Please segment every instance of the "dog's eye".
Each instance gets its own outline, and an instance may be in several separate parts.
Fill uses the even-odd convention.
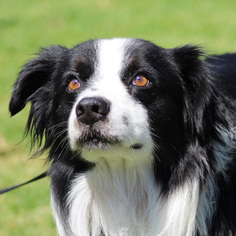
[[[74,91],[80,87],[81,86],[80,82],[76,79],[72,79],[74,80],[71,80],[68,86],[69,91]]]
[[[150,82],[146,77],[142,76],[137,76],[133,79],[132,84],[139,87],[148,87],[150,86]]]

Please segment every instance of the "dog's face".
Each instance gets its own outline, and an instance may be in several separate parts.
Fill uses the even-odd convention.
[[[148,57],[152,57],[145,46],[146,42],[137,41],[135,47],[132,40],[122,39],[104,40],[96,41],[84,48],[77,47],[72,54],[76,56],[71,60],[74,66],[73,71],[76,71],[76,75],[72,76],[71,81],[68,86],[69,93],[74,93],[76,98],[72,109],[70,113],[68,132],[71,148],[80,151],[83,157],[92,162],[98,162],[99,158],[103,157],[117,161],[123,158],[138,160],[144,158],[151,157],[153,149],[153,141],[151,136],[151,132],[148,108],[152,103],[156,103],[157,97],[156,90],[158,73],[151,63]],[[158,109],[153,110],[158,116]],[[90,72],[87,75],[83,75],[85,71]],[[80,53],[85,56],[79,58]],[[86,53],[88,49],[90,51],[89,55]],[[159,99],[159,105],[162,100]],[[91,61],[91,53],[93,59]]]
[[[91,61],[91,55],[77,59],[72,63],[77,64],[76,67],[82,69],[77,71],[77,75],[69,84],[69,91],[76,94],[76,98],[70,114],[68,130],[69,138],[72,149],[80,151],[83,157],[93,162],[97,162],[99,158],[104,157],[111,159],[118,160],[123,157],[128,158],[140,158],[152,153],[152,140],[150,132],[147,110],[140,100],[140,93],[137,97],[137,90],[143,93],[147,93],[151,86],[151,80],[147,78],[147,71],[140,67],[141,58],[137,58],[138,55],[133,55],[129,48],[129,40],[118,39],[116,40],[103,40],[94,42],[89,46],[94,59]],[[83,79],[79,76],[90,68],[90,74]],[[75,88],[70,89],[72,83]]]
[[[170,162],[176,158],[174,154],[185,145],[185,132],[188,125],[185,122],[189,114],[184,110],[187,106],[190,113],[195,98],[190,97],[194,90],[198,89],[200,82],[193,79],[195,74],[199,73],[201,63],[198,57],[202,53],[193,47],[187,47],[172,49],[164,49],[146,41],[135,39],[114,39],[110,40],[94,40],[78,45],[71,49],[56,46],[43,50],[38,57],[25,65],[15,85],[10,106],[10,110],[13,115],[22,110],[28,101],[32,102],[31,111],[27,129],[35,129],[35,140],[45,135],[46,139],[45,147],[47,148],[55,144],[54,154],[60,145],[61,151],[68,148],[68,141],[70,150],[80,153],[83,158],[92,162],[98,162],[101,157],[115,161],[126,159],[138,161],[153,159],[153,151],[158,152],[158,159],[162,158],[161,163]]]

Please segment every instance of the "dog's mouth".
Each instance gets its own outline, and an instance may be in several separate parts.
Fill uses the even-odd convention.
[[[100,132],[94,132],[88,131],[90,132],[84,132],[78,140],[77,143],[77,144],[80,150],[84,148],[88,150],[107,150],[112,147],[115,146],[122,146],[122,140],[115,136],[107,136],[103,134]],[[134,150],[138,150],[143,148],[143,144],[139,143],[136,143],[131,145],[130,144],[129,148]]]
[[[105,150],[109,149],[111,146],[120,144],[120,140],[116,137],[110,136],[106,136],[102,134],[99,132],[87,132],[89,133],[84,133],[79,139],[77,143],[79,148],[85,148],[89,150],[97,150],[95,149]]]

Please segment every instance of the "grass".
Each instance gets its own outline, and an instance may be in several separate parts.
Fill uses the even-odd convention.
[[[43,157],[37,160],[28,160],[29,155],[29,138],[21,144],[17,144],[21,141],[29,107],[15,117],[9,118],[8,105],[11,93],[11,87],[14,82],[21,67],[41,47],[45,47],[55,43],[70,47],[88,39],[104,37],[135,37],[147,39],[168,48],[189,43],[201,45],[210,53],[219,53],[236,51],[236,32],[235,28],[236,16],[235,12],[236,6],[236,0],[187,0],[169,0],[165,1],[157,0],[142,1],[132,0],[90,0],[86,1],[70,0],[65,1],[51,0],[26,0],[22,1],[14,0],[1,0],[0,5],[0,188],[15,184],[29,179],[45,170]],[[0,236],[7,236],[56,235],[55,225],[51,216],[49,190],[49,181],[45,179],[7,194],[0,196]]]

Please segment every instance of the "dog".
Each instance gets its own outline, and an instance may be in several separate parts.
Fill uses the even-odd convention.
[[[53,212],[57,227],[60,236],[203,236],[207,235],[216,236],[236,235],[236,139],[236,54],[227,54],[219,56],[207,56],[199,46],[190,45],[169,49],[165,49],[145,40],[124,38],[92,40],[79,44],[71,49],[60,46],[52,46],[41,50],[34,59],[25,64],[14,85],[9,108],[12,116],[20,112],[30,101],[31,107],[25,133],[32,135],[32,145],[37,147],[36,156],[48,150],[49,175],[51,180],[51,199]]]

